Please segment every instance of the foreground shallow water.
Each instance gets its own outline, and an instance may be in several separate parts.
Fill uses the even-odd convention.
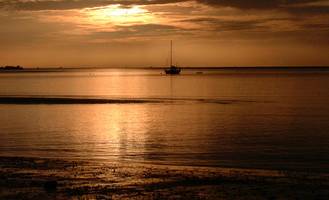
[[[253,170],[226,168],[194,167],[186,167],[138,164],[125,164],[107,163],[97,164],[93,162],[71,161],[53,159],[0,157],[0,199],[7,199],[327,199],[329,192],[329,174],[268,170]]]

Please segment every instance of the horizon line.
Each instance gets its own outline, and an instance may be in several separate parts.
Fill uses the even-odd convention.
[[[329,65],[259,65],[255,66],[203,66],[205,67],[199,66],[195,66],[179,67],[182,69],[241,69],[269,69],[273,68],[277,69],[294,68],[329,68]],[[88,66],[84,67],[80,66],[79,67],[75,66],[66,67],[56,66],[52,66],[32,67],[27,67],[19,65],[17,65],[23,67],[23,70],[49,70],[74,69],[163,69],[167,68],[166,66],[162,67],[154,66],[145,67],[147,66],[133,67],[96,67],[92,67]],[[5,66],[0,66],[0,70],[2,68],[9,65],[3,65]]]

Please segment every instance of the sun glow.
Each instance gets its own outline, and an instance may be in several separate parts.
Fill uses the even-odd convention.
[[[112,6],[108,6],[95,9],[87,9],[86,12],[89,17],[96,23],[100,24],[104,24],[111,23],[115,25],[120,25],[120,24],[124,25],[131,24],[150,23],[152,21],[153,17],[151,13],[150,13],[145,9],[140,6],[136,6],[128,7],[126,8],[119,5],[110,5]]]

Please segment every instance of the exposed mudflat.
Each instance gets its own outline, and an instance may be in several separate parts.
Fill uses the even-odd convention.
[[[329,195],[329,175],[325,174],[300,172],[238,169],[170,166],[141,164],[96,163],[94,162],[70,161],[51,159],[8,157],[0,157],[0,199],[327,199]]]

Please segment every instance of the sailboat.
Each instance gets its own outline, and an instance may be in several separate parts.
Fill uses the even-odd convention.
[[[181,70],[179,67],[173,65],[172,61],[173,59],[173,55],[172,57],[173,52],[172,47],[173,47],[172,42],[171,40],[170,53],[170,67],[165,69],[165,73],[171,75],[176,75],[180,74]]]

